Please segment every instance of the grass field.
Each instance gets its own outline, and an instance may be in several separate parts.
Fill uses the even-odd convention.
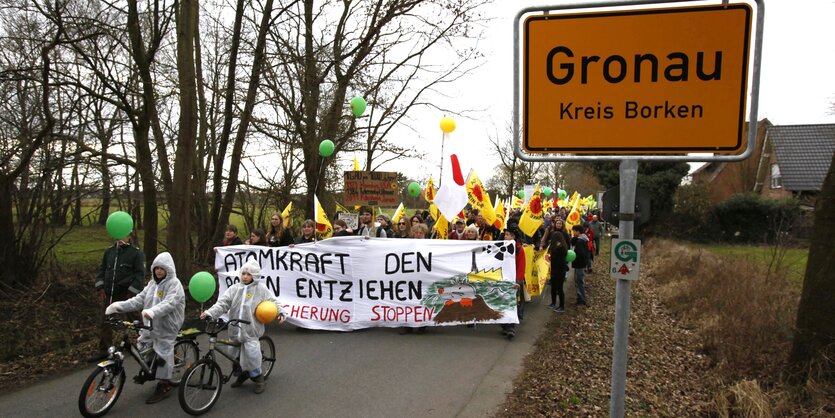
[[[769,246],[741,245],[708,244],[706,245],[694,245],[695,247],[702,248],[713,253],[717,254],[743,258],[755,262],[767,268],[775,257],[776,248]],[[805,272],[808,255],[808,249],[790,248],[786,250],[780,265],[786,268],[787,276],[790,281],[799,285],[802,283]]]

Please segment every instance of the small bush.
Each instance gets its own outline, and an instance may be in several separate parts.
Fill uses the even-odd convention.
[[[735,243],[752,242],[773,242],[784,237],[800,217],[800,203],[795,199],[783,199],[779,200],[764,198],[756,193],[750,192],[735,195],[725,202],[715,207],[712,213],[721,231],[721,238],[726,241]]]

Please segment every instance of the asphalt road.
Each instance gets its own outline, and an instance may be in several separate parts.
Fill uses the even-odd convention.
[[[208,416],[271,417],[482,417],[494,414],[512,386],[512,380],[521,370],[523,358],[531,349],[547,318],[555,314],[546,308],[548,296],[535,299],[527,305],[526,318],[512,342],[501,336],[499,325],[431,327],[426,334],[399,335],[396,329],[377,328],[350,332],[298,332],[290,325],[268,327],[268,333],[276,343],[279,360],[268,382],[265,393],[256,396],[251,381],[236,389],[224,386],[220,398]],[[55,417],[78,416],[77,399],[82,384],[93,368],[92,364],[83,370],[62,376],[13,392],[0,395],[0,417]],[[189,416],[179,406],[176,393],[156,405],[146,405],[144,401],[152,393],[155,383],[134,384],[130,378],[136,373],[135,361],[130,359],[124,392],[107,417]]]

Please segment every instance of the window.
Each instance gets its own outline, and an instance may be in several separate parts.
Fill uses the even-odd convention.
[[[773,189],[782,188],[782,180],[779,167],[777,164],[772,164],[771,168],[770,187]]]

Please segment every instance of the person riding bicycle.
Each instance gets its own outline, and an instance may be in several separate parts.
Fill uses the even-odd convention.
[[[258,394],[263,393],[265,389],[265,379],[261,370],[262,359],[259,339],[265,332],[264,324],[256,320],[254,313],[257,306],[263,301],[271,301],[277,306],[279,311],[278,315],[279,323],[283,322],[286,315],[274,294],[259,279],[261,275],[259,265],[256,261],[250,260],[241,267],[238,275],[240,282],[229,287],[213,306],[201,313],[200,318],[205,319],[206,317],[217,318],[225,313],[229,313],[229,319],[236,319],[250,322],[229,328],[229,336],[232,341],[241,344],[240,361],[241,373],[233,383],[231,387],[239,387],[250,377],[255,383],[254,392]]]
[[[142,318],[153,321],[153,327],[152,331],[142,330],[138,342],[142,351],[150,345],[161,361],[156,369],[155,376],[159,381],[153,394],[145,402],[151,404],[160,401],[169,395],[174,386],[170,380],[174,363],[174,346],[177,335],[184,321],[185,297],[182,285],[176,275],[176,271],[173,259],[168,252],[163,252],[156,257],[152,264],[151,269],[153,278],[139,294],[125,301],[112,303],[106,310],[106,314],[131,312],[141,310]]]

